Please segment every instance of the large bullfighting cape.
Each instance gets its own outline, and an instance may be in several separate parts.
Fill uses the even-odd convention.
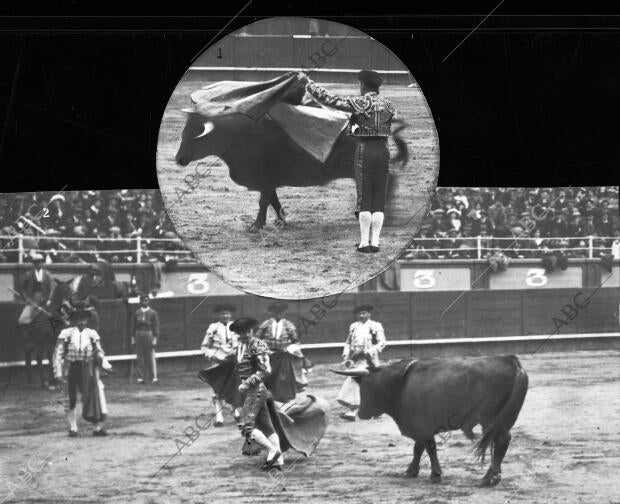
[[[104,386],[100,378],[99,364],[96,361],[92,360],[84,364],[83,377],[84,382],[83,387],[84,392],[83,396],[82,417],[86,420],[92,423],[96,423],[104,421],[107,417],[107,405],[104,390]]]
[[[275,352],[270,357],[270,362],[272,369],[272,374],[264,382],[273,395],[275,401],[286,402],[295,398],[297,393],[303,391],[308,382],[303,373],[303,368],[304,358],[292,354],[288,352]]]
[[[329,406],[326,400],[309,394],[284,404],[279,403],[269,398],[267,404],[273,425],[280,438],[282,451],[292,449],[306,456],[311,455],[323,436],[327,426]],[[228,403],[237,406],[241,406],[240,396],[236,388],[240,383],[234,370],[234,362],[227,361],[222,364],[210,367],[198,373],[199,378],[213,387],[214,391]],[[248,446],[244,446],[244,454],[254,454],[260,451],[260,447],[253,442]]]
[[[277,122],[296,143],[321,162],[325,161],[338,137],[345,129],[349,119],[347,113],[320,107],[306,94],[304,85],[296,78],[294,73],[288,73],[280,77],[264,82],[221,81],[210,84],[191,94],[191,99],[197,112],[207,117],[215,117],[231,114],[243,114],[257,121],[267,116]]]

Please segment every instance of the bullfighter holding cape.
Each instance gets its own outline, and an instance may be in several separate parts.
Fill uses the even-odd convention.
[[[276,401],[286,402],[295,398],[297,393],[304,391],[308,383],[306,375],[312,367],[312,363],[304,356],[299,345],[299,341],[295,325],[283,316],[288,307],[287,303],[277,302],[270,305],[267,310],[273,315],[261,324],[256,335],[266,343],[271,353],[270,358],[273,372],[267,380],[266,384]]]
[[[239,342],[239,336],[229,328],[232,323],[231,316],[236,310],[235,306],[228,304],[215,305],[214,310],[219,315],[219,320],[209,325],[201,346],[201,350],[208,362],[208,367],[223,365],[222,370],[228,371],[223,376],[222,382],[214,389],[213,402],[215,409],[215,419],[214,426],[219,427],[223,425],[223,403],[228,396],[229,402],[233,407],[233,415],[238,424],[240,416],[238,405],[239,400],[236,396],[239,384],[235,378],[234,367],[235,358]]]
[[[267,345],[253,334],[259,324],[254,318],[241,318],[230,324],[230,330],[239,335],[239,344],[234,365],[228,361],[214,367],[212,366],[200,372],[198,377],[211,385],[221,398],[230,404],[242,405],[239,427],[245,440],[242,452],[247,455],[253,455],[265,449],[268,455],[262,469],[279,468],[283,465],[283,453],[291,448],[306,456],[312,454],[323,435],[327,425],[328,404],[325,400],[311,395],[285,404],[275,402],[272,395],[265,385],[265,380],[272,372]],[[228,385],[232,365],[234,379],[238,386],[234,393]]]
[[[105,357],[101,344],[99,335],[95,330],[87,328],[90,312],[86,310],[77,310],[73,317],[77,325],[60,331],[54,354],[54,374],[58,381],[67,383],[68,395],[67,418],[70,424],[69,437],[78,437],[77,417],[76,412],[77,394],[78,390],[82,396],[82,417],[94,425],[93,436],[105,436],[109,433],[102,427],[108,413],[103,384],[100,379],[100,368],[107,370],[112,369]]]
[[[342,356],[346,367],[367,368],[369,361],[376,366],[380,365],[379,354],[386,346],[386,339],[382,324],[371,319],[371,313],[374,307],[368,304],[355,306],[354,311],[359,320],[350,324],[349,333],[343,351]],[[355,421],[360,402],[359,385],[349,376],[345,381],[337,398],[338,402],[350,410],[339,416],[347,421]]]

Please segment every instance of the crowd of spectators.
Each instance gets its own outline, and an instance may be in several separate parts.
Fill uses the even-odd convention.
[[[443,187],[438,189],[429,213],[411,246],[401,258],[408,259],[421,259],[478,258],[478,243],[482,258],[488,258],[500,252],[511,258],[530,258],[542,257],[550,251],[561,250],[569,257],[589,257],[590,236],[592,240],[593,257],[599,257],[611,253],[617,257],[620,232],[618,200],[618,187],[521,188],[463,188]]]
[[[610,253],[617,257],[620,233],[618,202],[618,187],[520,188],[462,188],[445,187],[438,188],[429,213],[411,246],[401,259],[434,259],[477,258],[479,245],[482,259],[501,253],[511,258],[541,257],[550,251],[561,250],[569,257],[588,257],[591,243],[594,258]],[[28,260],[27,254],[37,251],[45,256],[47,262],[94,262],[101,258],[111,262],[136,262],[137,237],[141,238],[141,262],[190,259],[165,211],[160,192],[156,190],[96,190],[82,191],[16,193],[0,194],[0,246],[0,262],[18,262],[17,236],[22,235],[23,262]]]
[[[160,192],[156,190],[95,190],[89,191],[38,192],[0,194],[0,235],[6,237],[1,239],[0,262],[17,262],[19,258],[17,235],[22,235],[24,255],[37,251],[45,256],[47,262],[93,262],[100,258],[113,262],[136,262],[136,238],[141,237],[142,260],[156,259],[163,261],[165,255],[183,248],[179,241],[169,241],[177,239],[174,228],[165,211]],[[167,252],[150,252],[150,250],[162,250]]]

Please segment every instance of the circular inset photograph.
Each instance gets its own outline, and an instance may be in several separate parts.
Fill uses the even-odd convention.
[[[197,259],[227,283],[248,293],[281,299],[304,299],[333,295],[363,284],[388,268],[412,240],[428,210],[440,170],[438,137],[431,111],[413,75],[395,54],[370,36],[348,25],[312,18],[272,18],[253,23],[221,39],[199,55],[173,91],[160,126],[157,153],[158,180],[168,214],[178,233]]]

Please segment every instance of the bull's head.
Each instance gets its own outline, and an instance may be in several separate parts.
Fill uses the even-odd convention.
[[[191,109],[183,109],[182,111],[187,113],[187,120],[182,133],[181,143],[175,158],[176,163],[182,166],[187,166],[190,162],[201,159],[210,155],[217,155],[221,150],[221,146],[218,145],[218,135],[216,133],[215,123],[205,116]]]
[[[385,413],[392,414],[394,401],[397,399],[396,395],[402,384],[402,374],[394,372],[393,365],[376,366],[368,359],[368,368],[364,369],[358,368],[354,369],[338,370],[332,369],[333,372],[345,376],[350,376],[359,384],[360,390],[360,406],[358,412],[359,419],[368,419]]]

